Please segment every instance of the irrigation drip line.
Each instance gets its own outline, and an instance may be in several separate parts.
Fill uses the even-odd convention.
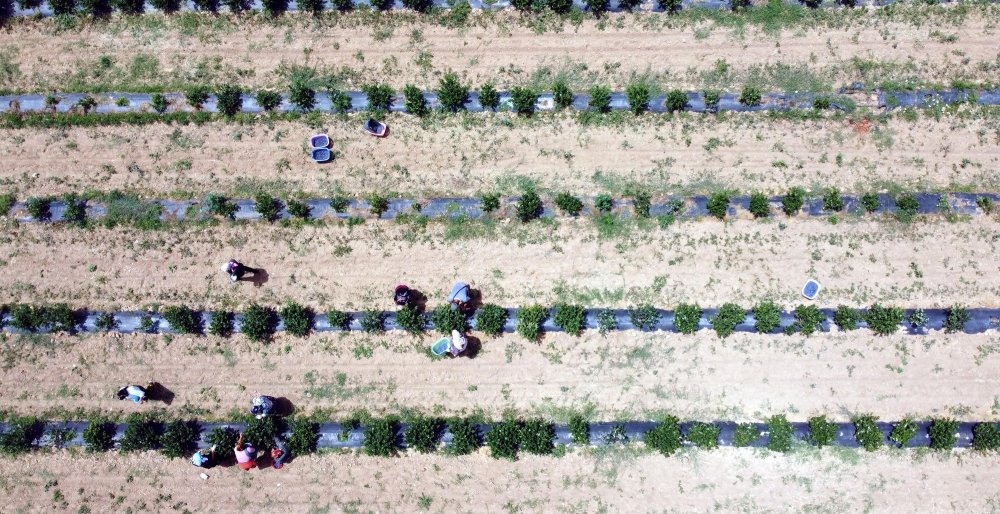
[[[643,441],[647,432],[661,423],[651,421],[629,421],[625,422],[598,422],[589,424],[589,446],[610,446],[622,440],[615,438],[623,433],[628,441]],[[364,427],[353,427],[331,422],[319,424],[317,448],[362,448],[364,443]],[[60,441],[63,446],[84,446],[83,433],[90,422],[78,421],[47,423],[47,430],[35,443],[36,447],[52,446],[54,442],[51,434],[54,430],[62,432],[66,437]],[[930,446],[929,428],[934,422],[917,420],[917,432],[905,447],[888,438],[896,422],[875,422],[883,438],[883,446],[917,448]],[[831,445],[853,448],[859,447],[854,424],[850,422],[835,423],[837,434]],[[209,447],[208,436],[214,429],[219,428],[243,431],[246,427],[246,423],[199,423],[201,430],[197,444],[200,449]],[[961,422],[956,431],[956,448],[968,448],[972,446],[973,432],[976,425],[989,422]],[[718,444],[724,447],[733,446],[737,423],[730,421],[714,421],[720,429]],[[581,446],[573,442],[570,429],[567,425],[554,425],[555,433],[553,443],[571,446]],[[805,443],[809,442],[810,430],[807,422],[790,422],[794,440]],[[769,440],[767,423],[753,423],[762,437],[746,445],[752,447],[767,447]],[[408,425],[401,423],[396,432],[396,447],[407,448],[403,435]],[[693,421],[679,423],[687,448],[695,445],[686,439]],[[116,424],[114,438],[116,442],[122,439],[127,423]],[[490,429],[490,424],[479,424],[473,426],[481,439]],[[447,447],[451,442],[453,435],[445,429],[440,441]],[[0,423],[0,433],[10,429],[10,423]],[[290,431],[283,435],[288,438]]]
[[[625,309],[610,309],[590,308],[585,310],[584,328],[594,330],[601,329],[601,313],[612,312],[616,326],[608,330],[634,330],[680,333],[675,324],[675,311],[656,309],[658,320],[650,326],[640,328],[632,321],[632,311]],[[134,311],[112,312],[116,323],[113,331],[120,333],[185,333],[172,327],[161,313]],[[945,330],[949,309],[907,309],[903,321],[896,326],[908,335],[926,335],[933,331]],[[966,310],[969,316],[961,332],[968,334],[976,334],[1000,329],[1000,309],[971,308]],[[315,314],[311,331],[322,332],[366,331],[361,322],[366,312],[347,312],[350,321],[344,327],[331,324],[326,314]],[[102,332],[106,330],[97,328],[98,317],[105,313],[101,311],[76,312],[77,317],[75,331],[84,332]],[[3,330],[18,334],[55,332],[44,325],[30,331],[11,326],[12,317],[9,311],[2,316]],[[773,334],[782,333],[788,328],[797,326],[797,320],[793,311],[782,311],[780,315],[780,325],[769,333]],[[404,330],[397,321],[395,311],[382,311],[383,331]],[[503,328],[504,333],[515,333],[518,325],[518,308],[506,308],[507,318]],[[823,316],[816,331],[829,332],[834,325],[833,320],[834,309],[818,309]],[[718,314],[718,309],[703,309],[698,324],[698,330],[712,330],[711,320]],[[735,326],[734,331],[748,333],[756,331],[753,311],[747,311],[744,320]],[[549,315],[541,325],[542,332],[564,332]],[[201,327],[208,327],[215,313],[209,311],[195,312],[201,319]],[[910,322],[911,314],[920,310],[925,316],[925,322],[916,327]],[[234,332],[241,332],[243,314],[235,314]],[[285,331],[284,322],[279,320],[274,331],[279,332]],[[433,322],[425,315],[427,331],[435,329]],[[476,329],[476,320],[474,316],[468,319],[469,328]],[[869,328],[868,323],[862,319],[857,324],[857,328]],[[868,312],[864,309],[858,309],[861,313]]]
[[[101,113],[154,112],[151,102],[153,94],[121,92],[112,92],[97,95],[75,93],[0,95],[0,112],[70,112],[84,97],[103,98],[91,111]],[[843,94],[767,92],[762,94],[759,105],[745,105],[739,102],[740,92],[721,92],[716,107],[707,106],[703,92],[686,92],[687,104],[682,110],[701,113],[722,111],[751,112],[802,109],[813,109],[815,99],[823,99],[831,109],[850,110],[855,103]],[[881,91],[877,93],[877,107],[887,109],[906,107],[930,107],[960,103],[973,103],[981,105],[1000,105],[1000,89],[974,91],[964,90],[921,90],[909,92],[893,92]],[[344,92],[350,99],[350,107],[347,112],[362,112],[369,108],[368,95],[360,91]],[[552,92],[542,92],[538,96],[534,107],[536,111],[553,111],[558,110]],[[173,107],[171,111],[196,111],[193,107],[186,105],[184,94],[175,92],[162,95]],[[264,113],[253,94],[248,92],[242,95],[241,113]],[[630,107],[625,92],[612,92],[609,108],[615,111],[628,111]],[[316,92],[314,111],[335,111],[329,95],[324,92]],[[667,113],[670,109],[665,105],[666,95],[650,97],[647,110],[656,113]],[[471,90],[464,109],[471,112],[482,112],[488,110],[480,102],[478,93]],[[575,94],[570,109],[585,112],[589,107],[589,97],[585,94]],[[499,92],[499,111],[514,111],[511,92]],[[212,94],[200,107],[201,112],[219,113],[216,95]],[[397,91],[389,108],[390,112],[406,112],[403,95]],[[429,109],[441,109],[437,93],[426,90],[423,94]],[[300,112],[285,93],[276,112]],[[55,105],[46,105],[46,99],[51,96],[59,100]],[[860,83],[843,92],[861,90]],[[127,100],[127,105],[118,105],[119,99]]]
[[[479,198],[444,197],[424,200],[408,199],[389,199],[387,209],[379,215],[379,219],[394,219],[403,215],[453,219],[461,217],[476,219],[488,217]],[[980,203],[981,199],[988,199],[989,205],[1000,207],[1000,195],[991,193],[914,193],[917,204],[915,214],[947,213],[972,216],[989,214]],[[649,216],[673,215],[682,218],[711,217],[708,207],[709,196],[687,197],[664,197],[650,204]],[[363,218],[371,215],[372,205],[365,199],[350,200],[342,213],[333,209],[329,198],[303,200],[310,208],[309,219],[336,219]],[[211,216],[205,203],[198,201],[153,200],[149,202],[163,207],[159,217],[163,221],[176,221],[205,219]],[[844,208],[839,211],[826,210],[822,198],[806,198],[799,212],[809,216],[822,217],[844,213],[864,214],[865,210],[858,196],[843,196]],[[29,214],[27,202],[14,203],[10,211],[16,220],[23,223],[65,221],[66,202],[54,200],[49,203],[49,219],[37,220]],[[229,199],[237,208],[233,216],[235,220],[262,220],[252,199]],[[726,216],[750,215],[750,196],[730,197]],[[899,211],[895,196],[883,193],[878,195],[879,205],[872,213],[895,213]],[[612,213],[625,217],[633,217],[634,200],[623,198],[613,200]],[[102,219],[108,216],[108,204],[88,201],[86,207],[87,219]],[[560,214],[554,200],[543,200],[543,210],[540,217],[555,218]],[[595,197],[583,197],[582,215],[597,215],[602,214],[594,205]],[[513,212],[520,200],[520,196],[501,199],[501,208]],[[783,196],[771,196],[768,201],[772,213],[781,212]],[[277,219],[293,219],[283,203]],[[943,209],[942,201],[947,202],[947,209]]]
[[[727,10],[731,8],[730,0],[681,0],[681,9],[700,9]],[[618,0],[611,0],[608,7],[609,12],[641,11],[650,12],[666,12],[656,2],[644,3],[631,9],[621,7]],[[512,7],[510,0],[485,1],[481,0],[467,0],[471,8],[485,10],[497,10]],[[15,5],[14,14],[18,16],[53,16],[54,12],[48,2],[44,2],[38,9],[22,9],[19,5]],[[866,0],[857,3],[859,8],[864,6],[879,7],[901,2],[906,0]],[[451,0],[432,0],[434,8],[447,10],[453,7]],[[180,11],[199,11],[191,0],[182,0],[179,6]],[[591,10],[584,0],[572,0],[573,7],[584,12]],[[262,1],[258,0],[248,1],[249,10],[263,11]],[[353,4],[355,8],[372,7],[371,0],[354,0]],[[838,2],[825,0],[817,7],[830,8],[842,7]],[[291,0],[286,11],[295,12],[300,10],[295,0]],[[394,0],[390,9],[406,9],[401,0]],[[324,11],[335,11],[336,7],[324,1]],[[787,5],[803,5],[798,0],[783,0]],[[145,5],[143,10],[151,12],[161,12],[150,5]],[[936,0],[936,3],[945,4],[957,3],[957,0]]]

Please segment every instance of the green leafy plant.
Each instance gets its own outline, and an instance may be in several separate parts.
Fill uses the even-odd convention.
[[[823,202],[824,210],[838,212],[844,208],[845,202],[839,191],[835,187],[827,190],[823,197]]]
[[[467,319],[465,314],[458,309],[452,309],[449,304],[443,304],[435,308],[430,315],[430,321],[439,332],[443,334],[448,335],[455,331],[463,333],[467,330]]]
[[[955,333],[964,331],[967,323],[972,318],[967,308],[961,305],[956,304],[946,310],[946,317],[944,327],[946,333]]]
[[[749,107],[761,105],[762,95],[762,91],[758,86],[748,85],[743,88],[740,96],[738,100],[740,103]]]
[[[725,191],[719,191],[712,194],[708,199],[707,208],[710,214],[719,219],[724,219],[727,213],[730,200],[729,192]]]
[[[266,111],[273,111],[279,107],[282,101],[282,98],[280,94],[276,92],[268,90],[260,90],[255,96],[257,104]],[[292,103],[302,108],[302,104],[292,99]],[[305,102],[306,98],[299,98],[300,101]],[[308,109],[312,109],[311,105]]]
[[[973,430],[972,448],[980,452],[993,451],[1000,449],[1000,432],[997,428],[996,423],[988,422],[976,424]]]
[[[119,443],[119,450],[123,453],[127,453],[157,449],[160,444],[160,423],[151,415],[147,413],[131,413],[126,418],[126,427]]]
[[[306,112],[311,111],[316,106],[316,90],[310,85],[310,81],[302,77],[297,76],[292,79],[289,89],[289,100],[291,104],[301,111]]]
[[[607,334],[607,333],[618,329],[618,324],[616,315],[614,311],[610,309],[603,309],[597,313],[597,320],[600,334]]]
[[[803,335],[808,336],[821,329],[823,321],[827,319],[815,305],[798,305],[794,312],[796,321],[791,328],[800,331]]]
[[[600,85],[594,85],[588,92],[588,108],[593,111],[601,113],[606,113],[610,111],[611,91],[608,87]]]
[[[571,0],[546,0],[545,5],[556,14],[566,14],[570,12],[573,5]]]
[[[499,94],[495,88],[494,84],[492,82],[488,82],[481,87],[478,96],[480,104],[483,108],[494,111],[498,108],[500,99]]]
[[[297,337],[304,337],[308,335],[312,328],[314,321],[314,313],[312,309],[290,301],[285,306],[280,309],[278,313],[284,325],[285,332]]]
[[[540,305],[525,306],[527,307],[522,306],[517,313],[517,326],[516,330],[519,335],[530,341],[537,341],[541,334],[541,325],[549,315],[547,309]]]
[[[566,83],[565,80],[559,79],[553,84],[553,97],[556,107],[560,109],[565,109],[571,106],[573,102],[574,96],[572,91]]]
[[[392,87],[386,84],[365,84],[361,89],[367,95],[368,105],[368,111],[379,113],[389,111],[392,103],[395,92]]]
[[[234,331],[235,322],[233,313],[226,311],[215,311],[212,314],[208,329],[208,332],[212,335],[220,337],[229,337]]]
[[[514,112],[523,116],[531,116],[535,110],[537,99],[537,93],[533,90],[529,88],[519,87],[514,87],[511,91],[511,101]]]
[[[331,110],[336,113],[341,114],[347,113],[352,107],[352,100],[344,91],[332,88],[327,91],[331,102]]]
[[[44,317],[44,321],[52,332],[60,332],[75,333],[78,323],[78,316],[76,312],[65,303],[56,303],[42,309]]]
[[[31,450],[36,440],[44,434],[44,430],[45,424],[39,418],[28,416],[14,416],[7,419],[7,431],[0,434],[0,453],[9,456],[15,456],[27,452]]]
[[[586,5],[588,9],[595,17],[599,18],[610,10],[610,0],[584,0],[584,4]]]
[[[430,10],[433,6],[433,0],[402,0],[402,3],[406,8],[411,9],[417,12],[424,13]]]
[[[370,207],[370,211],[374,216],[379,217],[388,210],[389,204],[389,198],[373,191],[366,199]]]
[[[836,423],[827,420],[826,416],[822,415],[809,418],[808,423],[810,431],[810,442],[818,447],[827,446],[833,444],[836,440],[838,431],[838,427]]]
[[[161,451],[164,455],[171,459],[185,456],[194,451],[200,434],[200,426],[194,421],[175,420],[167,423],[164,431],[160,439]]]
[[[13,207],[16,202],[16,198],[15,195],[9,193],[0,194],[0,216],[6,216]]]
[[[659,451],[662,455],[669,456],[682,447],[683,441],[678,418],[671,416],[666,416],[660,424],[645,433],[644,442],[647,447]]]
[[[554,448],[553,441],[555,437],[555,430],[552,424],[544,420],[535,418],[527,420],[520,424],[519,429],[519,445],[520,449],[532,454],[539,455],[548,455],[552,453]]]
[[[555,199],[556,206],[569,216],[577,216],[581,211],[583,207],[583,203],[576,197],[568,193],[563,192],[558,194]]]
[[[843,305],[839,305],[835,311],[833,317],[833,321],[840,331],[850,331],[856,329],[863,316],[859,310]]]
[[[695,332],[699,329],[700,320],[702,315],[702,309],[696,304],[679,304],[674,312],[674,325],[678,332],[685,334],[691,334]]]
[[[219,111],[227,117],[231,117],[239,113],[242,108],[242,91],[239,86],[231,85],[223,85],[216,91],[217,105]]]
[[[233,455],[232,449],[234,448],[238,440],[239,432],[230,427],[217,427],[212,430],[207,437],[207,441],[210,446],[216,446],[218,455],[225,456],[225,459],[232,459],[231,455]]]
[[[718,314],[710,320],[713,327],[719,337],[726,338],[734,332],[737,325],[744,322],[746,318],[746,310],[734,303],[725,303],[719,310]]]
[[[629,310],[630,321],[637,330],[648,331],[655,328],[660,319],[660,313],[656,308],[649,304],[642,304]]]
[[[634,114],[638,115],[648,110],[651,93],[649,86],[641,82],[633,83],[626,87],[625,95],[631,110]]]
[[[650,214],[651,201],[651,197],[648,192],[639,190],[640,191],[633,191],[629,194],[633,199],[633,209],[637,217],[648,218]]]
[[[750,423],[740,423],[735,427],[733,444],[737,447],[747,447],[759,440],[762,434],[756,424]]]
[[[420,334],[425,331],[427,323],[426,317],[416,307],[409,305],[405,305],[396,312],[396,325],[412,334]]]
[[[924,309],[919,308],[912,311],[907,320],[911,327],[915,329],[922,329],[926,328],[929,322],[929,318]]]
[[[273,416],[267,416],[259,419],[251,416],[246,419],[246,427],[244,431],[244,440],[259,451],[266,452],[274,446],[274,438],[283,432],[283,422]]]
[[[65,205],[65,209],[63,213],[63,220],[70,224],[81,228],[86,226],[87,222],[86,202],[82,200],[74,193],[68,193],[63,196],[63,201]]]
[[[517,206],[517,216],[520,221],[527,222],[536,219],[541,216],[544,210],[541,199],[533,189],[528,189],[523,192]]]
[[[51,203],[51,199],[46,197],[30,197],[27,202],[27,210],[32,218],[39,221],[47,221],[51,219],[51,212],[50,207]]]
[[[359,322],[364,332],[369,333],[380,333],[384,331],[384,316],[382,312],[377,310],[369,310],[364,311]]]
[[[113,313],[109,312],[104,312],[97,314],[94,324],[96,329],[103,331],[112,331],[117,327],[118,323]]]
[[[666,97],[664,105],[668,112],[673,112],[682,111],[687,108],[688,102],[688,97],[683,91],[676,89],[669,91]]]
[[[80,108],[83,112],[85,114],[97,106],[97,101],[92,96],[88,95],[84,95],[81,99],[77,101],[76,106]]]
[[[718,112],[718,105],[721,97],[721,93],[717,90],[706,90],[702,92],[707,112]],[[669,0],[672,1],[680,1],[678,0]]]
[[[319,430],[319,424],[312,419],[302,416],[296,416],[288,419],[288,423],[291,434],[286,444],[292,455],[298,456],[311,454],[316,451],[318,441],[320,437]]]
[[[521,437],[519,424],[514,420],[505,420],[492,425],[490,429],[485,436],[486,445],[490,448],[492,457],[496,459],[501,459],[516,460],[518,447]]]
[[[497,336],[502,333],[508,317],[507,310],[500,306],[493,304],[484,304],[476,311],[475,320],[476,329],[489,336]]]
[[[682,7],[682,0],[656,0],[656,3],[659,8],[669,14],[677,13]]]
[[[792,187],[785,196],[782,197],[782,208],[784,213],[789,216],[793,216],[799,213],[805,201],[806,191],[799,187]]]
[[[832,105],[832,101],[830,97],[826,96],[818,96],[813,98],[812,102],[812,106],[814,109],[821,110],[829,109]],[[818,2],[821,0],[804,0],[807,2]]]
[[[786,452],[790,450],[793,440],[793,435],[794,431],[784,415],[775,415],[770,418],[767,423],[769,436],[767,446],[771,451]]]
[[[297,5],[300,10],[304,12],[307,12],[315,16],[321,14],[325,8],[325,0],[297,0]]]
[[[168,306],[163,310],[163,317],[177,333],[186,334],[201,334],[202,326],[201,314],[184,305]]]
[[[571,435],[572,442],[577,445],[588,445],[590,441],[590,432],[589,425],[586,419],[579,415],[573,415],[569,421],[569,428]]]
[[[864,319],[870,329],[878,335],[887,335],[895,333],[905,317],[905,311],[897,307],[884,307],[877,303],[868,308],[864,315]]]
[[[953,419],[947,418],[939,418],[933,420],[928,432],[930,437],[930,448],[937,450],[947,450],[953,448],[958,440],[957,431],[959,426],[959,422]]]
[[[480,195],[481,207],[484,213],[488,213],[493,212],[499,209],[500,205],[500,195],[493,193],[485,193]]]
[[[169,104],[166,98],[160,93],[154,93],[150,99],[150,106],[158,113],[164,113],[169,108]]]
[[[265,341],[271,337],[276,327],[275,313],[273,309],[269,307],[262,306],[256,303],[252,303],[244,312],[241,324],[241,331],[245,335],[252,341],[259,342]]]
[[[444,110],[451,112],[456,112],[465,108],[465,104],[469,101],[469,87],[461,83],[455,73],[447,72],[440,80],[438,92],[438,98]]]
[[[555,325],[561,328],[567,333],[574,336],[578,336],[582,333],[585,323],[585,310],[583,306],[574,304],[559,303],[555,306],[553,314],[553,321]]]
[[[52,9],[55,16],[66,16],[75,14],[77,6],[76,0],[50,0],[49,4]]]
[[[915,436],[919,429],[919,427],[915,421],[911,418],[906,418],[896,424],[890,434],[889,439],[902,447],[906,447],[912,438]]]
[[[989,197],[977,197],[976,203],[979,208],[987,215],[992,214],[994,206],[993,200]]]
[[[749,202],[749,209],[752,215],[756,218],[762,218],[770,216],[770,206],[768,197],[762,193],[758,192],[751,193],[751,196]]]
[[[860,446],[869,451],[875,451],[883,446],[884,442],[884,435],[876,424],[877,420],[874,416],[863,416],[855,419],[854,422],[856,439]]]
[[[349,327],[351,319],[350,315],[344,312],[334,309],[332,309],[327,312],[327,320],[329,326],[340,330],[347,330]]]
[[[346,212],[349,205],[350,201],[347,197],[340,195],[336,195],[330,199],[330,206],[335,212],[340,213]]]
[[[296,218],[305,220],[309,218],[311,213],[311,208],[307,203],[296,200],[289,200],[286,205],[287,210],[290,215]]]
[[[699,448],[707,450],[717,449],[718,445],[718,441],[721,430],[719,426],[711,423],[695,422],[690,425],[688,432],[687,439]]]
[[[906,223],[911,222],[916,215],[919,207],[919,204],[914,194],[910,193],[902,193],[896,197],[896,218],[900,221]]]
[[[89,422],[82,435],[85,445],[86,451],[90,453],[101,452],[109,450],[114,447],[115,424],[106,418],[96,416],[90,418]]]
[[[472,421],[468,419],[458,418],[454,418],[448,422],[448,430],[452,435],[452,440],[448,447],[448,453],[455,455],[466,455],[470,454],[478,449],[480,445],[480,440],[475,427]]]
[[[265,193],[258,193],[254,199],[256,211],[260,214],[262,219],[269,222],[273,222],[279,217],[281,209],[281,204],[279,200]]]
[[[109,4],[121,13],[125,15],[138,15],[143,13],[145,9],[145,0],[111,0]]]
[[[216,215],[232,219],[239,208],[225,196],[213,194],[209,194],[206,196],[205,203],[210,214]]]
[[[863,195],[860,200],[861,205],[867,213],[871,213],[875,211],[880,208],[881,204],[880,198],[877,193],[870,192]]]
[[[419,88],[411,84],[407,84],[403,90],[405,111],[419,117],[423,117],[429,113],[429,109],[427,101],[422,92]]]
[[[607,213],[611,211],[613,207],[613,199],[611,195],[605,194],[599,194],[595,199],[595,207],[598,211],[603,213]]]
[[[16,304],[10,307],[10,318],[9,325],[14,328],[27,331],[33,332],[43,327],[46,321],[44,308],[26,304]]]

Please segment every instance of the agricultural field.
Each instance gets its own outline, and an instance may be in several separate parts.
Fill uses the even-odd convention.
[[[1000,110],[990,93],[998,87],[1000,9],[989,3],[797,6],[773,0],[734,8],[592,13],[611,4],[550,2],[491,10],[441,9],[413,0],[404,9],[326,8],[323,13],[284,12],[278,0],[239,15],[227,1],[219,12],[136,13],[136,1],[115,0],[106,15],[8,16],[0,6],[0,173],[0,487],[11,511],[245,511],[266,508],[296,512],[971,511],[995,510],[1000,431],[1000,259]],[[284,432],[294,456],[284,468],[242,471],[231,462],[203,471],[188,460],[199,444],[218,443],[231,458],[234,424],[265,451]],[[966,93],[962,100],[901,107],[885,100],[886,92]],[[436,355],[432,345],[452,328],[466,332],[469,345],[458,357]],[[250,399],[261,393],[290,405],[279,417],[249,417]],[[456,281],[471,285],[474,313],[451,314],[447,298]],[[128,384],[158,384],[146,403],[119,401],[114,392]],[[218,267],[232,258],[258,270],[251,279],[232,282]],[[773,95],[800,95],[787,109],[749,112]],[[329,135],[330,162],[311,159],[310,136]],[[361,127],[368,117],[389,125],[387,137],[369,137]],[[411,307],[393,303],[397,283],[419,292]],[[364,94],[368,107],[343,108],[344,92]],[[808,278],[823,284],[815,300],[801,295]],[[46,112],[32,113],[18,102],[41,97]],[[711,112],[724,93],[741,109]],[[442,199],[453,202],[443,214],[424,210]],[[943,194],[931,211],[916,199]],[[473,95],[486,112],[465,112]],[[303,201],[330,205],[318,216]],[[610,92],[626,105],[610,109]],[[123,96],[151,95],[137,104]]]

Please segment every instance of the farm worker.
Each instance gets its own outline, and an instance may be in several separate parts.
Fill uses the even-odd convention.
[[[231,260],[221,266],[221,270],[227,273],[230,277],[231,281],[235,282],[241,279],[247,272],[252,270],[252,269],[235,260]]]
[[[259,395],[252,398],[252,407],[250,411],[257,419],[260,419],[270,415],[274,407],[274,398],[269,396]]]
[[[210,468],[214,463],[214,459],[215,445],[208,449],[203,449],[195,452],[192,457],[192,464],[197,467]]]
[[[248,471],[256,467],[256,449],[250,444],[245,444],[242,431],[234,448],[234,453],[239,467],[245,471]]]
[[[120,389],[117,393],[117,398],[120,400],[124,400],[128,399],[138,404],[144,403],[146,399],[147,394],[145,389],[137,385],[128,385],[127,387]]]
[[[410,303],[410,288],[405,285],[397,285],[394,291],[394,303],[398,306],[404,306]]]
[[[449,347],[449,351],[453,357],[456,357],[466,349],[467,345],[467,340],[465,336],[456,330],[453,330],[451,334],[451,339]]]
[[[275,446],[271,451],[271,455],[273,462],[273,469],[281,469],[286,461],[291,455],[290,451],[284,441],[280,438],[276,436],[274,439]]]
[[[456,282],[454,285],[448,298],[452,310],[460,310],[464,311],[466,305],[470,300],[469,292],[470,288],[468,284],[463,282]]]

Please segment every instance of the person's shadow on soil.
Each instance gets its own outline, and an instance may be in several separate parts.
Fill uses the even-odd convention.
[[[158,382],[153,382],[148,385],[147,394],[148,399],[152,401],[159,401],[167,405],[171,405],[175,396],[175,394]]]
[[[469,291],[468,289],[469,301],[464,305],[463,311],[469,315],[473,315],[479,308],[482,304],[482,295],[481,291],[477,289],[473,289],[470,287]]]
[[[470,359],[475,359],[478,355],[482,347],[482,343],[480,339],[470,335],[466,335],[467,347],[458,357],[464,357]]]
[[[280,417],[287,417],[292,415],[295,411],[294,405],[287,397],[276,397],[274,400],[274,408],[273,415]]]
[[[419,313],[424,313],[426,309],[428,299],[426,295],[419,291],[415,289],[409,289],[410,298],[409,305],[415,309]]]
[[[245,281],[249,281],[253,283],[254,287],[261,287],[268,281],[269,277],[268,273],[265,269],[261,268],[249,268],[250,277],[244,276],[241,280]]]

